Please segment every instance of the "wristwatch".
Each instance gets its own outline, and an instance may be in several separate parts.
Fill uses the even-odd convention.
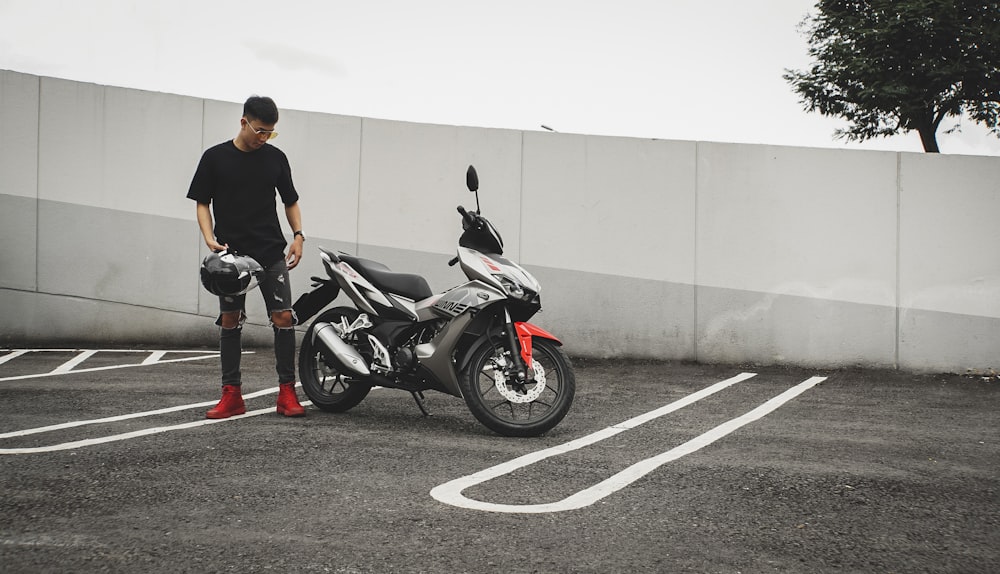
[[[301,236],[303,240],[303,243],[306,239],[306,238],[304,234],[301,230],[297,230],[299,231],[294,231],[293,236],[293,240],[295,236]]]

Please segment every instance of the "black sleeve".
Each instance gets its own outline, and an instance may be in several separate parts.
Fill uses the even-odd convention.
[[[210,204],[214,195],[215,183],[210,155],[207,150],[202,156],[191,183],[186,197],[199,203]]]
[[[288,206],[294,204],[299,200],[299,196],[293,184],[290,165],[286,155],[282,152],[280,156],[282,167],[276,186],[284,205]]]

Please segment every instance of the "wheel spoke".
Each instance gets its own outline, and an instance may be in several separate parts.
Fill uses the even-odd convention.
[[[495,411],[501,407],[506,404],[509,404],[509,402],[505,400],[501,400],[492,404],[489,408],[491,411]]]

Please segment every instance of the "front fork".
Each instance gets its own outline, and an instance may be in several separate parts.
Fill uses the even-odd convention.
[[[532,350],[532,343],[533,337],[537,336],[548,339],[560,345],[562,344],[555,336],[535,325],[525,322],[513,322],[507,310],[505,310],[506,330],[508,337],[508,343],[514,364],[517,379],[522,382],[527,380],[528,369],[532,368],[533,363]]]
[[[511,318],[508,310],[505,309],[506,332],[508,337],[508,343],[514,367],[514,373],[518,381],[523,382],[527,380],[527,368],[532,365],[531,350],[531,333],[526,331],[522,334],[522,329],[518,329],[518,325],[523,325],[523,323],[514,323]]]

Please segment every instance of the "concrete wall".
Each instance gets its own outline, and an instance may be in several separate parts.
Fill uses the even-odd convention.
[[[437,291],[465,280],[457,269],[446,267],[461,227],[454,205],[474,206],[474,197],[463,189],[465,168],[473,163],[480,172],[482,209],[504,234],[508,252],[542,281],[544,311],[535,321],[559,335],[573,355],[836,366],[861,365],[935,371],[1000,369],[1000,168],[1000,158],[950,156],[632,139],[416,124],[283,110],[276,144],[289,155],[302,206],[308,258],[292,275],[296,295],[308,287],[308,276],[322,273],[315,248],[319,244],[383,261],[394,269],[424,274]],[[236,135],[241,104],[121,89],[0,71],[0,241],[0,344],[11,346],[69,342],[93,344],[215,344],[216,300],[200,287],[196,267],[206,252],[194,219],[194,204],[184,196],[202,150]],[[249,341],[270,342],[263,304],[251,295]]]

